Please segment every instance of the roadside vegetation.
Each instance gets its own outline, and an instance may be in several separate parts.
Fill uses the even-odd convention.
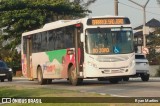
[[[149,103],[150,104],[145,103],[137,104],[139,103],[133,104],[127,103],[123,104],[125,103],[122,104],[116,103],[111,104],[103,103],[75,103],[77,104],[73,103],[62,103],[64,104],[57,103],[53,104],[47,103],[45,104],[28,104],[28,106],[155,106],[160,106],[159,104],[155,104]],[[26,104],[15,104],[9,105],[10,104],[4,106],[27,106]]]
[[[113,103],[113,105],[105,103],[53,103],[55,104],[51,103],[46,103],[42,104],[6,104],[3,106],[115,106]],[[118,106],[117,104],[116,106]],[[156,106],[156,105],[155,104],[155,106]]]
[[[21,60],[20,51],[21,37],[22,33],[40,28],[41,28],[47,23],[59,20],[68,20],[80,18],[87,16],[91,11],[87,9],[87,5],[88,6],[96,1],[97,0],[88,0],[85,2],[82,0],[71,0],[74,2],[70,2],[70,0],[0,0],[0,49],[1,53],[0,54],[0,60],[3,60],[8,63],[9,67],[13,68],[14,74],[15,74],[17,70],[21,70]]]
[[[149,36],[148,37],[149,42],[147,42],[147,46],[149,47],[149,54],[147,56],[148,61],[149,59],[149,64],[152,65],[158,65],[159,67],[157,70],[156,74],[155,75],[156,77],[160,77],[160,50],[159,52],[160,49],[160,41],[159,43],[160,39],[160,28],[157,28],[155,32],[149,34],[151,35]],[[159,49],[158,51],[155,49]]]
[[[159,64],[159,68],[158,68],[155,76],[158,77],[160,77],[160,66]]]

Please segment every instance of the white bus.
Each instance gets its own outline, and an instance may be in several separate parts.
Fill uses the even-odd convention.
[[[29,78],[34,79],[38,79],[39,84],[51,83],[53,79],[68,79],[72,85],[77,85],[83,82],[83,79],[92,78],[97,78],[100,80],[106,78],[112,83],[118,83],[120,78],[124,78],[136,73],[135,68],[135,57],[133,41],[133,34],[131,25],[130,21],[127,17],[119,16],[102,16],[100,17],[84,18],[76,20],[62,20],[46,24],[45,24],[43,28],[23,33],[22,36],[22,53],[21,51],[22,59],[22,71],[23,75]]]

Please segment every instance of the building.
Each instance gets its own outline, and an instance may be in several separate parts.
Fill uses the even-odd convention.
[[[135,28],[134,29],[135,33],[134,34],[134,38],[135,44],[136,52],[141,53],[142,48],[143,44],[143,25],[141,25]],[[146,23],[146,30],[148,33],[147,37],[146,35],[146,42],[149,42],[149,39],[147,39],[149,36],[153,36],[153,33],[155,33],[155,30],[158,28],[160,28],[160,21],[156,19],[152,18],[154,19],[152,19]],[[160,34],[156,34],[158,33],[154,34],[157,36],[160,35]]]

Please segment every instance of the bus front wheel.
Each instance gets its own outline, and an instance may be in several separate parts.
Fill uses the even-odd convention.
[[[82,78],[78,78],[77,73],[73,65],[69,68],[68,76],[69,78],[69,83],[75,86],[82,83],[83,81],[83,79]]]
[[[38,67],[37,73],[38,75],[37,74],[38,79],[38,83],[41,85],[46,84],[46,79],[43,79],[42,71],[41,67]]]

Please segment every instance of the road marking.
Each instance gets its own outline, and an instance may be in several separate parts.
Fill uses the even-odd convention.
[[[112,89],[110,90],[115,90],[119,91],[122,90],[126,90],[124,89]]]
[[[105,93],[97,93],[104,96],[107,94]]]
[[[131,97],[129,96],[124,96],[120,95],[110,94],[111,96],[118,97]]]

